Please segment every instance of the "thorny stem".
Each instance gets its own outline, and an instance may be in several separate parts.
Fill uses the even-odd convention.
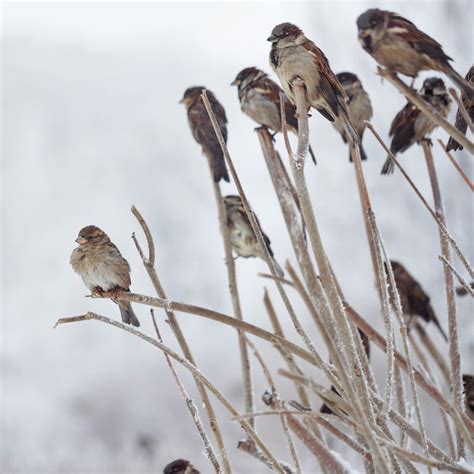
[[[405,171],[396,158],[391,152],[380,136],[376,131],[371,123],[366,121],[367,127],[372,133],[387,153],[388,157],[393,161],[421,201],[425,207],[434,219],[443,233],[449,241],[451,245],[468,272],[471,278],[474,278],[474,271],[466,258],[459,248],[457,243],[450,234],[444,224],[430,206],[417,187]]]
[[[144,218],[135,206],[132,206],[131,211],[140,225],[146,237],[148,249],[148,257],[144,254],[134,233],[132,237],[155,290],[159,298],[166,300],[167,296],[165,291],[160,281],[155,268],[155,247],[153,238],[150,230]],[[225,448],[223,439],[215,413],[204,386],[198,379],[195,379],[196,384],[205,409],[207,413],[211,430],[213,433],[220,451],[225,473],[231,473],[231,467]],[[164,306],[170,325],[183,353],[185,357],[192,365],[197,366],[189,346],[182,331],[176,316],[172,310]]]
[[[464,398],[461,368],[461,361],[459,347],[456,308],[456,302],[453,276],[449,268],[443,266],[445,280],[448,310],[449,347],[451,386],[455,406],[457,407],[460,412],[464,412]],[[447,228],[441,195],[435,167],[430,145],[427,140],[423,140],[422,144],[431,184],[436,214],[439,219],[445,228]],[[451,255],[449,243],[441,229],[439,233],[440,238],[441,252],[446,261],[451,263]],[[458,460],[465,455],[465,449],[463,439],[458,430],[457,433],[457,452]]]
[[[378,67],[378,74],[393,85],[411,102],[426,115],[437,125],[441,127],[454,139],[472,154],[474,154],[474,144],[468,140],[466,136],[461,133],[457,128],[452,125],[437,111],[411,88],[401,81],[396,74],[388,70]]]
[[[76,322],[80,321],[95,320],[108,324],[132,334],[148,342],[167,354],[173,359],[182,365],[191,372],[193,376],[209,389],[233,417],[240,417],[239,413],[235,408],[207,377],[203,375],[197,367],[165,345],[131,326],[92,312],[89,312],[84,315],[59,319],[54,327],[62,324]],[[274,469],[281,474],[286,474],[284,470],[273,456],[269,449],[245,419],[240,422],[242,427],[251,438],[272,463]]]

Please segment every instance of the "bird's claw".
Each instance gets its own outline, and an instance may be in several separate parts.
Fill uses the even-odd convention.
[[[103,295],[104,291],[99,287],[94,287],[91,292],[91,295],[89,295],[93,298],[103,297]]]

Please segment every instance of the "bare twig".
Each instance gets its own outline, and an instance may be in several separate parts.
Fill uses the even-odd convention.
[[[449,347],[451,386],[455,405],[461,413],[465,410],[461,366],[461,359],[459,349],[456,308],[456,302],[453,276],[449,268],[443,266],[445,280],[448,310]],[[436,213],[445,228],[447,228],[441,194],[438,181],[430,144],[427,140],[423,140],[422,144],[431,184]],[[447,262],[451,262],[451,255],[449,243],[444,233],[440,230],[439,234],[440,238],[441,251],[443,256]],[[458,459],[464,456],[465,451],[463,439],[458,430],[457,439],[457,453]]]
[[[193,377],[197,378],[206,388],[210,390],[231,415],[233,417],[238,417],[241,415],[219,390],[200,371],[197,367],[165,345],[131,326],[91,312],[84,315],[59,319],[55,326],[68,323],[91,320],[96,320],[126,331],[148,342],[167,354],[173,359],[179,363],[192,373]],[[281,474],[286,474],[269,449],[244,418],[240,422],[242,427],[263,453],[271,462],[275,470]]]
[[[156,271],[155,266],[155,247],[153,238],[150,230],[144,218],[135,206],[132,206],[131,211],[139,223],[146,237],[148,249],[148,255],[146,257],[134,233],[132,236],[133,240],[142,259],[143,263],[158,296],[166,301],[167,296]],[[206,391],[202,383],[196,379],[196,384],[205,409],[207,413],[210,427],[214,435],[218,447],[220,451],[224,470],[227,474],[231,472],[231,466],[225,448],[223,439],[215,413]],[[189,346],[173,311],[165,305],[164,308],[168,317],[170,325],[183,353],[185,357],[192,365],[197,366]]]
[[[471,284],[467,283],[465,279],[457,272],[452,263],[447,260],[445,256],[442,255],[438,257],[444,265],[448,267],[450,271],[454,272],[453,273],[456,277],[461,285],[466,291],[467,294],[471,295],[471,297],[474,297],[474,291],[470,285]]]
[[[384,78],[397,88],[412,103],[425,114],[437,125],[441,127],[452,137],[472,154],[474,154],[474,144],[468,140],[466,136],[462,134],[459,130],[448,122],[443,116],[424,100],[411,88],[407,86],[404,82],[400,80],[396,74],[388,70],[378,67],[378,74]]]
[[[174,367],[169,355],[164,351],[164,356],[177,386],[192,419],[196,426],[204,445],[206,454],[215,469],[216,473],[220,473],[221,469],[217,459],[216,455],[199,416],[198,410],[192,398],[188,395],[182,382]],[[163,342],[154,314],[153,309],[150,309],[150,311],[157,338],[160,343],[164,343]]]
[[[451,153],[446,150],[446,146],[442,140],[438,138],[438,142],[446,155],[450,161],[461,176],[470,189],[474,192],[474,184],[467,176],[461,167],[454,158]]]
[[[370,122],[366,122],[368,128],[387,153],[388,157],[393,161],[414,191],[422,202],[425,207],[434,219],[443,233],[449,241],[451,245],[468,272],[471,278],[474,278],[474,271],[469,262],[460,249],[457,243],[437,215],[430,206],[417,187],[405,171],[396,158],[391,152],[380,136],[376,131]]]

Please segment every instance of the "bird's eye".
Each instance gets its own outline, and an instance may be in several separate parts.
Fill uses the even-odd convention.
[[[375,27],[377,24],[378,23],[374,20],[373,19],[370,23],[371,28],[372,27]]]

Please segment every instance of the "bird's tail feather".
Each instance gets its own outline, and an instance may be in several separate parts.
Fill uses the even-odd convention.
[[[389,157],[388,156],[382,168],[381,173],[382,175],[386,175],[391,174],[394,172],[394,164],[393,160]]]
[[[448,342],[448,338],[432,308],[430,304],[427,309],[428,310],[429,318],[428,320],[433,322],[437,327],[442,335],[446,342]]]
[[[314,162],[315,165],[317,165],[317,163],[315,155],[312,149],[311,145],[309,145],[308,150],[313,162]]]
[[[141,326],[134,312],[130,303],[131,302],[125,301],[119,301],[118,303],[121,315],[122,321],[125,323],[137,327]]]

